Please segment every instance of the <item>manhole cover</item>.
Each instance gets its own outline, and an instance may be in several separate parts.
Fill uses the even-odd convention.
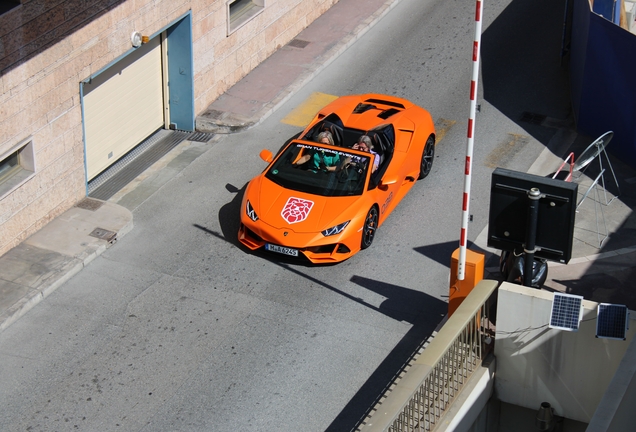
[[[100,208],[104,203],[103,201],[89,198],[85,198],[79,202],[75,205],[76,207],[92,211],[94,211]]]
[[[96,228],[88,235],[95,237],[99,239],[102,239],[108,242],[113,242],[116,236],[116,233],[112,231],[100,228]]]
[[[293,47],[300,48],[304,48],[311,42],[298,39],[292,39],[294,40],[290,41],[288,45]]]

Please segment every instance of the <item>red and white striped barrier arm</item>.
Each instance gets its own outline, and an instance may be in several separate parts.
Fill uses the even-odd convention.
[[[481,0],[477,0],[475,12],[475,36],[473,44],[473,64],[472,77],[470,89],[470,111],[468,123],[467,140],[465,167],[465,176],[462,209],[462,221],[460,237],[459,259],[458,263],[457,276],[457,280],[464,280],[465,272],[467,233],[467,227],[469,219],[469,209],[472,167],[472,162],[474,138],[477,91],[478,87],[479,66],[480,52],[483,4]]]

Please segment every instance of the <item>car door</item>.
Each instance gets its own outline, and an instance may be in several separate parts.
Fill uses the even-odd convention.
[[[374,148],[381,160],[377,173],[372,174],[370,186],[379,209],[379,225],[383,222],[395,206],[402,179],[399,166],[400,164],[400,155],[395,155],[393,151],[393,129],[391,125],[386,125],[367,132],[372,140]]]

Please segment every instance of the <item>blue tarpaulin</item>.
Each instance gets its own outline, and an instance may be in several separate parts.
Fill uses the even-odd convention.
[[[588,0],[575,0],[573,11],[570,68],[572,102],[578,130],[592,137],[597,137],[608,131],[614,131],[614,136],[607,150],[636,169],[636,36],[591,10]],[[595,0],[595,8],[602,1]]]
[[[607,19],[614,22],[614,23],[618,24],[620,15],[621,4],[622,0],[593,0],[592,11],[597,14],[602,16]]]

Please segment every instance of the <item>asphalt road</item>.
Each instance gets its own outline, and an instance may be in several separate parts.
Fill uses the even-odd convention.
[[[458,247],[475,4],[465,0],[403,0],[383,20],[261,125],[239,134],[225,136],[146,201],[134,209],[135,230],[0,335],[0,349],[9,360],[0,365],[0,430],[271,431],[349,431],[411,353],[428,337],[446,313],[450,255]],[[246,183],[266,166],[257,155],[262,148],[276,149],[299,128],[281,123],[281,119],[314,92],[336,95],[371,92],[389,93],[408,98],[429,109],[444,131],[431,175],[417,184],[380,229],[371,248],[336,266],[310,267],[247,252],[237,244],[239,202]],[[485,3],[482,66],[476,136],[469,239],[475,239],[487,223],[490,174],[496,165],[525,172],[557,130],[519,121],[524,112],[538,113],[562,120],[569,116],[565,72],[559,65],[562,7],[547,0],[531,2],[501,0]]]

